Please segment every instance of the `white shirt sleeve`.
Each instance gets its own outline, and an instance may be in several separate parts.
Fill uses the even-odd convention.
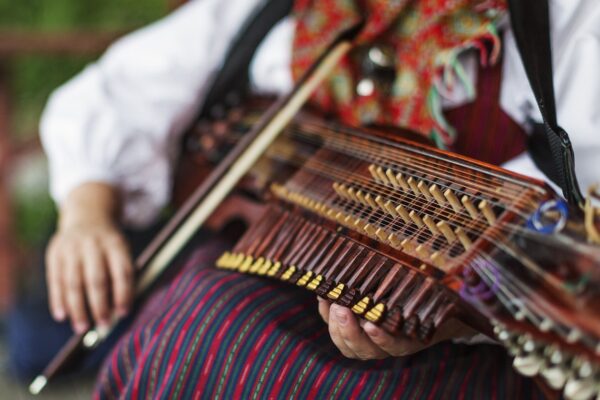
[[[568,132],[574,148],[576,171],[581,188],[585,192],[590,184],[600,181],[600,81],[598,73],[600,69],[600,3],[596,0],[550,0],[551,26],[551,36],[553,56],[554,83],[558,123]],[[542,121],[533,93],[528,83],[512,32],[508,31],[505,36],[505,52],[501,98],[501,105],[516,121],[524,125],[531,120],[538,122]],[[523,155],[507,164],[509,168],[522,173],[535,176],[540,174],[527,155]]]
[[[40,128],[42,141],[49,160],[51,194],[58,203],[64,200],[71,190],[85,182],[96,181],[112,183],[119,188],[124,199],[123,221],[131,225],[144,225],[152,221],[168,200],[170,193],[173,155],[182,133],[195,115],[224,59],[228,46],[244,22],[262,0],[197,0],[190,2],[162,20],[117,41],[102,58],[53,93],[43,114]]]

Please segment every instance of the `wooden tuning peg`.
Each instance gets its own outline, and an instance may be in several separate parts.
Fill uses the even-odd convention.
[[[434,221],[429,215],[425,215],[422,220],[424,224],[425,224],[432,234],[434,236],[435,236],[441,233],[440,232],[437,227],[436,223]]]
[[[397,189],[401,188],[401,186],[397,179],[392,170],[388,168],[385,172],[385,174],[389,181],[395,189]]]
[[[456,236],[448,224],[444,221],[439,221],[436,225],[437,227],[442,233],[448,242],[448,243],[452,244],[457,239]]]
[[[388,178],[385,172],[381,166],[378,166],[376,170],[376,174],[377,173],[379,177],[381,182],[387,185],[391,185],[391,183]]]
[[[451,205],[455,212],[459,212],[463,209],[460,202],[454,193],[451,189],[448,189],[444,192],[444,196],[448,201]]]
[[[422,180],[418,182],[417,187],[419,190],[427,200],[431,200],[433,197],[431,193],[429,191],[427,184],[423,181]]]
[[[474,218],[474,220],[478,218],[478,214],[477,210],[467,195],[465,195],[461,198],[461,202],[465,208],[466,208],[470,215],[473,220]]]
[[[401,172],[395,175],[396,180],[405,192],[411,189],[410,185],[408,183]]]
[[[421,195],[421,193],[417,185],[417,182],[412,176],[408,178],[407,182],[409,186],[415,195],[417,196]]]
[[[494,224],[496,220],[496,216],[491,206],[487,201],[488,200],[482,200],[481,202],[480,200],[478,207],[490,225]]]
[[[441,191],[437,185],[433,184],[429,187],[429,191],[441,207],[446,206],[447,202]]]
[[[411,210],[409,214],[410,219],[414,222],[415,225],[420,228],[423,227],[424,223],[421,217],[413,210]]]

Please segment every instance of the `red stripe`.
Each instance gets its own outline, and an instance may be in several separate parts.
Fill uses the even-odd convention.
[[[272,323],[268,324],[268,330],[265,330],[265,338],[274,333],[277,327],[279,330],[278,323],[280,321],[284,321],[289,318],[299,313],[303,310],[303,306],[299,305],[299,306],[293,308],[284,313],[280,314],[277,320]],[[266,367],[269,360],[271,354],[267,354],[262,361],[257,370],[258,372],[256,381],[252,387],[250,393],[255,393],[257,389],[261,375]],[[271,361],[271,365],[275,365],[277,362],[282,352],[281,352]],[[278,343],[284,335],[280,333],[277,338],[272,343]],[[265,389],[265,385],[261,385],[260,392],[261,392]],[[256,393],[256,398],[261,398],[261,393]],[[289,337],[284,338],[284,342],[289,342]],[[262,347],[260,344],[261,340],[256,347],[260,348]],[[278,345],[273,345],[276,347]]]
[[[463,381],[460,387],[458,398],[460,399],[464,399],[465,395],[465,393],[469,385],[470,381],[470,379],[475,369],[479,364],[478,362],[479,360],[479,355],[477,354],[476,353],[471,361],[471,364],[467,372],[464,377]]]
[[[362,392],[366,384],[367,380],[367,375],[363,375],[353,390],[350,396],[350,398],[357,398]]]
[[[444,378],[444,374],[446,370],[448,356],[449,356],[448,352],[448,348],[446,346],[444,353],[444,357],[439,364],[438,371],[436,377],[432,386],[430,390],[430,395],[429,393],[428,399],[432,399],[436,397],[437,391],[441,383]]]
[[[177,302],[179,304],[183,303],[181,307],[174,307],[173,309],[176,313],[173,319],[170,318],[170,315],[161,322],[161,325],[168,326],[164,335],[162,333],[160,342],[166,341],[165,345],[161,348],[160,343],[153,345],[161,353],[155,353],[152,362],[144,368],[150,375],[150,380],[152,383],[152,371],[160,369],[164,359],[168,356],[165,351],[168,344],[168,338],[173,334],[177,334],[175,328],[190,308],[194,307],[194,292],[201,291],[203,287],[190,284],[188,287],[195,290],[192,291],[192,295],[188,296],[184,295],[181,302]],[[172,377],[171,372],[173,368],[174,361],[177,357],[178,353],[174,352],[166,359],[167,367],[163,376]],[[149,388],[154,391],[158,388],[159,392],[156,396],[160,398],[166,385],[155,382],[153,383],[159,387],[155,387]],[[161,383],[166,380],[165,379],[161,379]]]
[[[178,334],[178,339],[175,349],[168,360],[168,369],[170,370],[180,354],[181,343],[184,339],[189,327],[193,322],[210,298],[214,296],[217,291],[224,285],[229,282],[238,278],[234,275],[230,275],[219,280],[217,284],[213,285],[201,298],[201,302],[193,304],[194,310],[188,319],[184,327]],[[161,385],[160,391],[158,397],[160,398],[168,385]],[[189,367],[184,378],[184,382],[189,375],[191,370]],[[187,307],[184,310],[180,310],[182,318],[187,311]],[[190,300],[195,301],[198,296],[190,296]],[[180,362],[178,371],[184,366],[184,362]],[[198,346],[195,351],[199,350],[200,346]],[[198,285],[198,289],[202,289],[202,287]],[[194,284],[189,286],[195,286]]]
[[[230,357],[235,360],[242,346],[239,346],[232,355],[233,348],[236,344],[238,336],[242,332],[240,331],[234,335],[234,340],[231,340],[227,347],[228,348],[221,348],[222,340],[217,340],[213,341],[213,345],[211,350],[220,351],[227,355],[221,367],[216,375],[220,379],[224,374],[226,377],[224,369],[228,367],[227,359]],[[253,293],[253,297],[247,297],[235,306],[228,318],[235,318],[240,315],[243,311],[250,303],[271,290],[268,286],[266,286]],[[255,313],[250,313],[240,322],[241,329],[248,325],[249,320],[256,317]],[[215,385],[215,390],[218,390],[219,384]],[[251,363],[252,359],[250,358],[246,361]],[[229,369],[226,373],[230,374],[231,370]],[[224,329],[219,329],[223,332],[227,331]],[[229,367],[235,365],[235,361]],[[216,337],[222,337],[221,334]],[[216,396],[213,392],[212,396]],[[203,387],[198,385],[197,387]]]

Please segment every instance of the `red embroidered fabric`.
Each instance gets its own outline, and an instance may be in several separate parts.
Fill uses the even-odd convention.
[[[504,1],[456,0],[297,0],[294,7],[297,23],[292,64],[293,75],[298,78],[340,33],[360,21],[365,22],[357,41],[358,45],[380,44],[393,48],[396,75],[388,91],[377,87],[367,95],[357,95],[356,88],[360,78],[360,62],[354,53],[344,58],[332,76],[316,93],[313,100],[319,107],[335,115],[350,126],[373,123],[403,127],[430,137],[439,145],[443,147],[454,142],[454,131],[443,118],[436,83],[450,84],[460,78],[460,66],[456,59],[461,52],[468,49],[479,50],[482,65],[495,64],[499,50],[499,41],[495,29],[495,23],[505,10]]]
[[[500,62],[491,67],[479,67],[476,91],[478,95],[475,101],[445,112],[445,117],[448,122],[457,132],[456,139],[450,148],[454,152],[497,165],[507,161],[526,150],[527,136],[523,128],[502,110],[499,103],[501,75],[502,71]]]

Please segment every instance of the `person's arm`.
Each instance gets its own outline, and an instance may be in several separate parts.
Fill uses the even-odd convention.
[[[58,320],[70,319],[74,329],[80,333],[91,325],[86,309],[90,309],[94,323],[106,323],[116,308],[121,314],[127,311],[133,294],[132,273],[129,251],[117,226],[122,224],[142,226],[151,222],[169,199],[172,161],[181,134],[192,120],[224,58],[229,43],[260,0],[239,0],[224,2],[217,0],[191,1],[168,17],[115,43],[102,58],[55,92],[50,98],[41,122],[41,138],[49,160],[51,192],[60,210],[59,227],[47,251],[47,274],[52,314]]]
[[[80,185],[72,190],[61,206],[58,228],[49,245],[46,254],[46,269],[49,293],[49,305],[54,319],[62,321],[69,315],[75,331],[82,332],[89,328],[89,323],[86,308],[86,303],[96,324],[108,326],[113,307],[119,316],[123,316],[128,312],[131,301],[134,272],[127,245],[117,227],[119,204],[119,195],[115,188],[107,184],[88,182]]]

